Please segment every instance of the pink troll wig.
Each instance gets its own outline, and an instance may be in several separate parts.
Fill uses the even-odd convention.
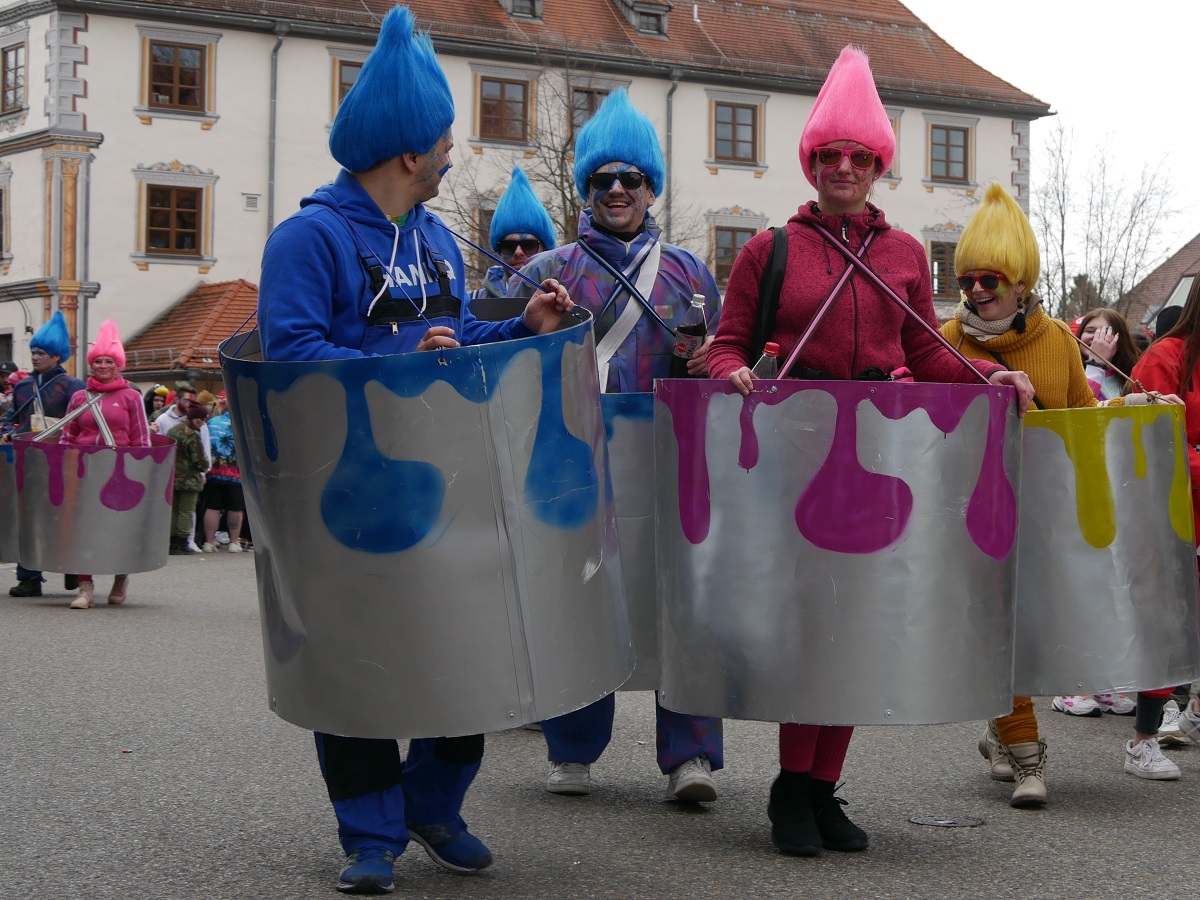
[[[123,370],[126,363],[126,357],[124,348],[121,342],[117,326],[114,320],[108,318],[99,327],[98,334],[87,354],[87,360],[90,365],[95,359],[106,356],[112,358],[115,362],[118,370]]]
[[[818,95],[811,113],[801,135],[799,153],[805,176],[815,188],[816,183],[811,164],[812,153],[817,148],[838,140],[854,141],[878,153],[884,173],[891,168],[895,156],[896,140],[892,124],[880,100],[866,54],[856,46],[848,45],[842,49]]]

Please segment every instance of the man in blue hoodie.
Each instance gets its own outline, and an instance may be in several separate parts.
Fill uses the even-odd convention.
[[[377,44],[339,109],[330,137],[331,154],[344,167],[333,183],[317,189],[269,238],[263,258],[258,317],[265,360],[325,360],[405,353],[489,342],[554,331],[572,304],[566,290],[551,278],[532,296],[521,317],[501,322],[479,322],[467,307],[462,255],[439,219],[422,205],[437,195],[441,181],[451,165],[453,99],[427,34],[414,34],[412,13],[398,6],[385,16]],[[339,825],[339,837],[347,857],[336,887],[345,893],[381,893],[393,890],[393,863],[412,837],[443,867],[459,873],[477,872],[492,863],[489,849],[468,831],[460,813],[464,796],[481,764],[484,736],[412,740],[406,761],[401,759],[397,741],[315,734],[318,758]]]
[[[13,391],[12,403],[0,426],[4,442],[11,442],[12,436],[42,429],[46,426],[38,417],[59,418],[64,417],[71,397],[86,387],[83,381],[66,373],[61,364],[71,357],[70,337],[62,311],[57,311],[30,339],[33,371],[31,377],[18,382]],[[29,569],[18,563],[16,570],[18,584],[8,590],[10,595],[20,597],[41,596],[44,579],[41,571]],[[68,574],[64,580],[65,590],[72,591],[79,587],[76,575]]]

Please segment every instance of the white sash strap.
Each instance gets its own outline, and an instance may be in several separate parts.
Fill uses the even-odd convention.
[[[630,334],[644,313],[644,309],[640,301],[630,295],[625,310],[597,345],[596,350],[599,374],[599,384],[601,392],[606,392],[611,359]],[[645,299],[650,297],[659,269],[661,258],[661,248],[658,240],[654,242],[643,263],[634,286]]]

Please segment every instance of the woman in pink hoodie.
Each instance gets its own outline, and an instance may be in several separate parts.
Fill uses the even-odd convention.
[[[814,379],[887,379],[904,376],[903,368],[919,381],[974,382],[984,375],[993,383],[1015,386],[1021,414],[1034,394],[1027,377],[1000,364],[980,361],[969,371],[931,332],[935,325],[930,272],[921,242],[887,224],[883,212],[867,201],[875,182],[893,166],[896,136],[877,93],[866,56],[854,47],[845,47],[832,69],[800,137],[800,154],[804,175],[817,192],[817,201],[804,204],[786,225],[787,253],[785,272],[773,326],[764,339],[778,343],[780,359],[787,358],[830,294],[840,292],[791,369],[778,376]],[[780,772],[771,788],[768,810],[774,844],[785,853],[812,857],[826,850],[860,851],[868,848],[868,835],[844,815],[842,798],[835,796],[853,727],[783,722],[779,732]],[[736,258],[729,279],[719,327],[707,358],[711,377],[728,378],[743,395],[751,392],[761,285],[774,239],[765,231],[749,240]],[[864,276],[852,271],[843,279],[846,262],[832,241],[859,255],[930,327],[925,330]]]
[[[73,394],[67,409],[68,413],[92,401],[92,405],[64,426],[62,440],[66,443],[88,445],[109,445],[99,420],[105,424],[115,447],[150,447],[150,432],[142,395],[119,374],[125,365],[125,354],[115,322],[110,319],[101,324],[97,338],[88,352],[87,359],[92,373],[86,381],[86,389]],[[91,574],[80,574],[78,594],[69,607],[73,609],[89,609],[94,604],[94,582]],[[128,575],[117,574],[107,600],[111,604],[119,604],[126,599]]]

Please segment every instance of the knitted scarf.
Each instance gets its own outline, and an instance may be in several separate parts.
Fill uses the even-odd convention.
[[[1041,302],[1040,298],[1032,294],[1018,301],[1018,309],[1014,314],[999,320],[984,320],[975,312],[965,299],[957,307],[955,317],[961,324],[964,332],[976,340],[985,343],[1013,329],[1020,333],[1024,332],[1026,318],[1031,314]]]

